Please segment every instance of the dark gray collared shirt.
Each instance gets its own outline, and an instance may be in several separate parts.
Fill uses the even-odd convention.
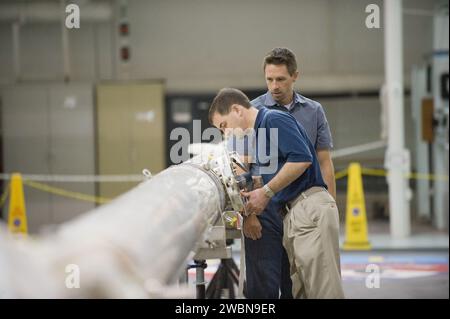
[[[284,106],[277,105],[269,91],[264,94],[251,101],[252,105],[259,109],[262,107],[290,112],[305,129],[310,140],[316,150],[325,149],[333,149],[333,144],[330,129],[322,105],[318,102],[307,98],[295,92],[294,93],[294,98],[289,110]]]

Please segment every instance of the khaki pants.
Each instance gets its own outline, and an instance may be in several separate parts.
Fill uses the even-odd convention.
[[[339,221],[338,210],[334,199],[325,189],[315,192],[308,196],[309,189],[293,201],[290,209],[284,218],[284,231],[283,244],[287,252],[290,263],[290,272],[293,285],[292,290],[294,298],[328,298],[345,298],[341,282],[339,246]]]

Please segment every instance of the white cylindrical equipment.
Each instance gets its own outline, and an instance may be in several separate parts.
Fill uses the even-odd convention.
[[[7,237],[4,231],[0,231],[0,298],[145,298],[155,296],[155,291],[164,292],[161,288],[176,281],[179,273],[186,264],[188,257],[192,257],[194,251],[208,227],[224,208],[225,193],[221,183],[213,174],[194,164],[185,163],[165,170],[109,203],[59,227],[55,233],[44,235],[41,239],[15,240]]]

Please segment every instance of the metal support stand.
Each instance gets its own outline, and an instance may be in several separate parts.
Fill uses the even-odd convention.
[[[222,259],[218,269],[214,275],[206,291],[206,297],[209,299],[219,299],[223,298],[228,299],[235,299],[235,294],[234,285],[238,286],[239,282],[239,269],[232,258],[227,259]]]
[[[205,299],[206,297],[206,282],[204,276],[204,271],[207,267],[205,260],[194,260],[194,264],[192,265],[188,265],[187,270],[185,271],[187,271],[192,268],[196,268],[196,298],[199,299]]]

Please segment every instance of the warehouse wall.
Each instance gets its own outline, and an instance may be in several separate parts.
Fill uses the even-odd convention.
[[[20,55],[22,75],[20,79],[26,81],[45,80],[63,80],[61,37],[60,25],[56,23],[29,23],[21,27]],[[106,23],[83,23],[81,29],[74,31],[69,31],[70,44],[71,66],[74,80],[111,79],[113,66],[112,67],[111,26]],[[11,24],[0,23],[0,40],[1,44],[0,57],[0,83],[11,83],[14,77],[13,70],[13,60]]]
[[[383,29],[367,29],[364,24],[366,16],[365,7],[370,3],[382,4],[382,0],[303,0],[299,1],[291,0],[271,1],[266,0],[222,1],[193,0],[188,2],[181,0],[129,0],[129,7],[131,55],[130,79],[166,78],[168,91],[210,91],[225,86],[256,88],[265,85],[261,76],[261,59],[268,50],[275,46],[288,46],[298,54],[302,76],[298,86],[307,91],[325,91],[342,88],[375,88],[381,84],[383,77]],[[73,75],[75,79],[108,79],[114,76],[114,43],[109,23],[87,23],[82,21],[80,30],[69,30]],[[21,50],[23,79],[49,79],[62,78],[62,65],[59,24],[27,24],[22,28]],[[407,10],[404,15],[404,44],[405,74],[408,75],[412,64],[420,62],[423,56],[431,51],[432,17],[422,14],[413,14]],[[13,80],[11,36],[11,25],[2,23],[0,27],[0,84]],[[404,0],[405,9],[431,10],[437,1]]]
[[[288,46],[297,53],[303,75],[300,85],[305,90],[324,90],[344,86],[363,87],[380,85],[383,74],[383,30],[370,30],[365,27],[365,6],[369,3],[382,3],[378,1],[347,0],[343,1],[324,0],[306,1],[273,1],[261,0],[241,1],[234,0],[221,3],[206,1],[190,1],[188,5],[181,1],[159,1],[150,4],[132,0],[130,16],[135,23],[131,41],[137,53],[132,73],[138,78],[150,75],[168,78],[168,88],[175,90],[201,90],[232,85],[244,87],[256,87],[264,85],[261,76],[261,60],[265,52],[275,46]],[[409,72],[410,64],[419,62],[424,54],[431,49],[431,17],[405,15],[405,71]],[[420,1],[405,1],[405,5],[417,8],[432,7],[432,2]]]

